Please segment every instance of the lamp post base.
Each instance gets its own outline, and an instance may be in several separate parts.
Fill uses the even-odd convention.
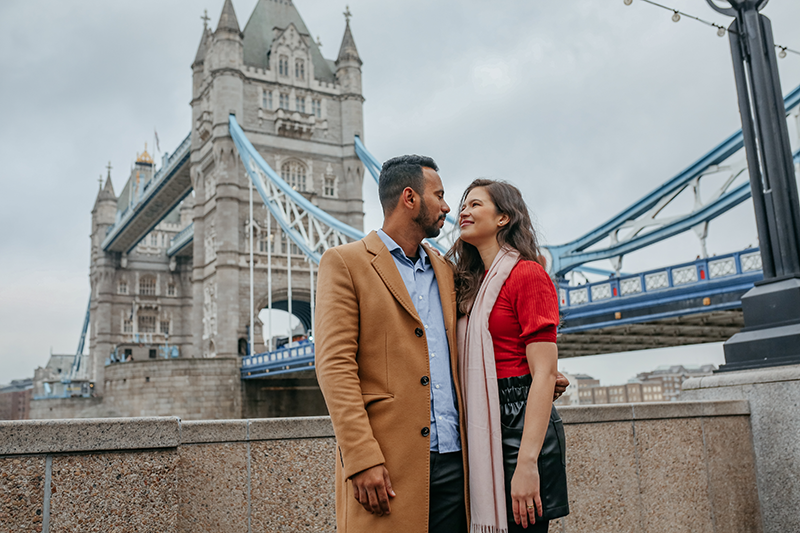
[[[716,372],[734,371],[796,364],[800,364],[800,278],[788,278],[759,283],[742,297],[742,306],[746,327],[729,339],[724,345],[726,364],[721,366]]]

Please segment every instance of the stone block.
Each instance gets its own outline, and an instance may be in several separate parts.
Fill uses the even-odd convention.
[[[663,402],[632,404],[635,420],[689,418],[740,415],[750,415],[749,403],[745,401],[712,401],[710,402]]]
[[[0,458],[0,531],[7,532],[41,532],[43,525],[44,507],[43,503],[45,479],[45,457],[31,457]]]
[[[310,438],[288,441],[251,442],[251,515],[252,531],[335,532],[335,497],[334,474],[335,442],[329,438]]]
[[[50,533],[103,533],[113,531],[128,531],[140,533],[160,533],[176,531],[178,520],[178,481],[177,476],[178,450],[157,450],[137,453],[116,452],[53,457],[50,514]]]
[[[248,420],[220,420],[216,421],[186,421],[181,423],[181,444],[221,442],[230,442],[243,441],[247,440]]]
[[[759,533],[763,530],[756,486],[755,459],[753,451],[749,419],[741,417],[704,418],[703,423],[711,503],[717,532],[732,533]]]
[[[781,533],[800,530],[800,476],[800,446],[797,439],[800,434],[800,365],[722,373],[698,379],[686,380],[682,397],[692,401],[725,400],[748,400],[751,412],[750,424],[756,461],[756,475],[763,527],[764,533]]]
[[[248,488],[247,443],[196,444],[181,446],[179,453],[180,458],[179,473],[179,517],[180,531],[189,533],[202,532],[248,532]]]
[[[641,504],[639,495],[637,462],[632,421],[601,424],[572,424],[565,426],[567,445],[567,464],[568,486],[571,514],[562,519],[564,531],[571,533],[614,533],[639,531],[641,520]],[[550,531],[561,531],[552,525]]]
[[[254,441],[260,440],[293,439],[329,437],[334,437],[332,425],[329,417],[301,417],[297,418],[254,419],[249,421],[249,440]]]
[[[119,418],[113,419],[83,419],[0,422],[0,455],[109,450],[114,450],[176,447],[179,443],[179,419],[172,417],[154,417],[130,419]]]
[[[700,419],[687,419],[665,420],[638,420],[635,425],[640,468],[640,494],[643,512],[642,523],[644,531],[655,532],[688,531],[699,533],[715,533],[709,498],[709,490],[704,453],[702,426]]]
[[[570,424],[597,423],[619,421],[629,421],[633,419],[633,409],[631,404],[619,404],[617,405],[566,406],[557,408],[565,425]]]

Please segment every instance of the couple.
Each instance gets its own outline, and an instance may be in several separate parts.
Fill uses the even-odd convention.
[[[383,228],[359,241],[331,249],[324,253],[319,268],[315,331],[317,376],[331,416],[337,442],[336,473],[337,527],[340,532],[547,532],[548,519],[567,515],[563,427],[552,402],[569,384],[557,371],[556,327],[559,319],[556,291],[541,263],[528,210],[517,188],[501,181],[475,180],[462,196],[459,217],[461,236],[444,259],[421,241],[438,235],[449,211],[437,166],[431,158],[413,155],[394,158],[383,164],[378,189],[384,214]]]

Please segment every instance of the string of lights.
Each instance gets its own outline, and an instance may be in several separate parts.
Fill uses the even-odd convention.
[[[724,37],[726,32],[730,31],[723,26],[715,23],[667,6],[651,0],[638,0],[640,1],[673,13],[671,18],[673,22],[678,22],[684,17],[697,21],[707,26],[715,28],[719,37]],[[775,44],[775,48],[779,50],[778,56],[783,59],[790,53],[800,56],[800,51],[779,44]],[[630,6],[634,0],[622,0],[626,6]]]

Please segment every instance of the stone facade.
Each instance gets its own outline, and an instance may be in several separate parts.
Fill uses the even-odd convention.
[[[184,420],[211,420],[237,418],[242,416],[242,399],[238,357],[218,357],[209,359],[185,358],[162,360],[146,360],[112,364],[105,369],[104,394],[102,398],[80,398],[41,400],[32,403],[31,419],[128,417],[135,416],[169,416],[179,412]]]
[[[260,0],[242,32],[230,0],[225,0],[216,29],[204,28],[192,67],[192,94],[191,153],[188,166],[193,192],[128,253],[102,251],[102,243],[109,230],[153,180],[156,165],[147,150],[138,155],[128,180],[118,197],[111,183],[111,169],[92,210],[91,285],[89,355],[72,381],[85,383],[84,396],[106,397],[105,386],[117,383],[105,374],[119,372],[110,362],[122,360],[137,362],[179,358],[234,358],[245,353],[249,328],[249,251],[250,245],[249,182],[228,130],[228,116],[233,113],[253,144],[280,176],[315,205],[355,228],[363,228],[362,190],[363,168],[354,151],[354,135],[363,135],[361,63],[348,21],[337,60],[325,59],[291,0]],[[256,313],[272,298],[273,308],[286,309],[290,298],[295,312],[309,328],[308,317],[299,312],[309,307],[311,292],[311,266],[272,219],[256,193],[254,200],[254,286]],[[166,253],[172,238],[192,223],[194,238],[189,249],[170,259]],[[33,411],[69,415],[68,399]],[[255,319],[254,350],[263,351],[260,320]],[[272,295],[268,294],[267,247],[272,248]],[[226,401],[241,405],[238,387]],[[199,413],[178,410],[168,413],[191,418]],[[74,416],[85,409],[85,403],[76,398]],[[141,416],[154,410],[124,412]],[[241,411],[228,413],[223,416],[241,416]],[[167,394],[168,386],[153,393]],[[288,271],[292,270],[291,297]],[[112,406],[107,412],[123,412]],[[174,399],[160,398],[167,405]]]

